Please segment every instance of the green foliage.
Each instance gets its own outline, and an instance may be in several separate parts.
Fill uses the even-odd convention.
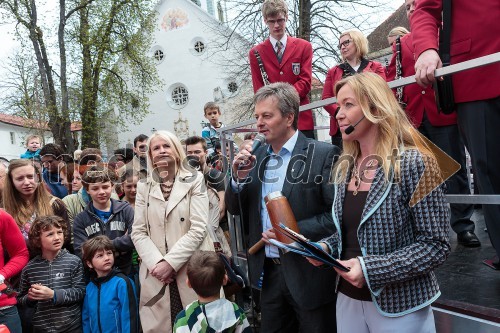
[[[160,83],[152,57],[148,55],[154,28],[154,2],[147,0],[59,0],[55,9],[47,10],[45,1],[27,0],[0,0],[0,10],[4,10],[2,19],[16,23],[17,36],[22,42],[23,48],[29,49],[36,57],[25,56],[26,61],[32,61],[39,75],[43,93],[39,100],[43,101],[56,142],[68,149],[73,145],[68,135],[71,121],[82,120],[82,147],[95,147],[101,144],[100,140],[108,129],[104,125],[114,128],[140,122],[147,113],[149,104],[147,96]],[[26,97],[20,89],[17,94],[18,103],[26,103]],[[118,117],[109,117],[113,110],[119,110]],[[59,15],[61,5],[64,10],[62,21]],[[18,74],[15,80],[22,81],[22,76]]]

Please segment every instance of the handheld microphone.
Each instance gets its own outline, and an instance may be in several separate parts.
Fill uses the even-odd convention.
[[[266,143],[266,137],[262,134],[260,133],[256,135],[253,141],[252,148],[252,155],[261,145]],[[245,163],[240,163],[238,166],[238,170],[241,170],[245,165]]]
[[[260,133],[256,135],[253,141],[252,148],[252,153],[254,153],[261,145],[266,143],[266,137],[262,134]]]
[[[364,114],[363,117],[353,125],[349,125],[345,130],[345,134],[348,135],[352,133],[355,129],[355,127],[365,118]]]

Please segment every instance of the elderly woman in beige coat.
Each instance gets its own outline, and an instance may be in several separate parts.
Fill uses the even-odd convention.
[[[139,309],[141,321],[144,332],[171,332],[175,316],[187,305],[196,299],[196,293],[186,285],[186,263],[196,249],[213,250],[213,244],[207,236],[208,204],[207,193],[201,173],[188,169],[185,163],[185,154],[177,137],[170,132],[158,131],[149,138],[147,160],[149,173],[148,178],[138,183],[135,208],[135,218],[131,236],[142,262],[140,268],[141,291]]]

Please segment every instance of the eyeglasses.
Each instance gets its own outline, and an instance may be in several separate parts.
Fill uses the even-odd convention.
[[[281,18],[276,20],[272,20],[270,19],[266,20],[266,23],[273,26],[277,23],[280,25],[284,24],[286,20],[285,18]]]
[[[346,47],[350,44],[352,40],[350,39],[348,39],[338,45],[338,48],[341,49],[342,47],[342,46]]]

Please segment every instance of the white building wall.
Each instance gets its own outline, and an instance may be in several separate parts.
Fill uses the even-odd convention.
[[[39,135],[39,133],[35,133],[31,130],[20,126],[17,126],[0,122],[0,157],[3,157],[9,160],[18,158],[26,151],[25,142],[26,137],[31,134],[35,134]],[[45,143],[54,142],[50,132],[46,131],[44,136]]]
[[[217,54],[213,54],[210,49],[213,45],[209,42],[215,37],[206,24],[215,22],[213,17],[189,0],[167,0],[160,3],[157,8],[159,14],[154,35],[155,41],[151,48],[151,57],[157,49],[163,52],[163,58],[158,64],[159,75],[164,83],[155,94],[150,95],[150,112],[139,125],[130,125],[128,130],[117,133],[120,147],[130,144],[139,133],[149,135],[155,130],[168,130],[176,133],[182,139],[192,135],[200,135],[202,129],[201,122],[205,121],[203,107],[205,103],[214,100],[214,89],[220,87],[225,91],[230,81],[222,68],[217,66]],[[188,90],[189,102],[180,108],[171,102],[171,91],[177,84],[181,84]],[[194,50],[196,41],[202,42],[206,50],[200,54]],[[222,122],[228,122],[231,118],[222,105]],[[243,84],[244,78],[238,78],[238,86]],[[176,126],[175,121],[182,120]],[[226,96],[230,93],[226,91]]]

